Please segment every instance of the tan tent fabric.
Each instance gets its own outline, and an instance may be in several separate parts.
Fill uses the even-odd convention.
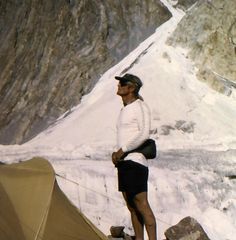
[[[0,165],[0,239],[3,240],[86,240],[106,240],[106,236],[102,233],[72,204],[60,189],[57,184],[54,170],[48,161],[41,158],[36,158],[22,163],[7,165]]]

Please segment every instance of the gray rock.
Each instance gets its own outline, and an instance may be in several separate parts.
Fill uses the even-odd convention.
[[[236,86],[236,63],[235,59],[236,55],[236,21],[235,17],[236,7],[235,0],[229,0],[225,1],[217,0],[211,0],[207,1],[199,1],[187,12],[185,17],[183,18],[173,34],[168,41],[171,44],[175,46],[178,45],[189,49],[189,57],[193,59],[199,69],[198,76],[199,79],[205,82],[214,89],[229,96],[231,93],[231,88]]]
[[[187,122],[183,120],[178,120],[177,122],[176,120],[175,128],[178,130],[180,130],[186,133],[193,133],[194,131],[194,129],[195,123],[191,121],[189,122]]]
[[[195,219],[190,217],[185,217],[187,218],[182,219],[177,225],[173,226],[166,230],[165,234],[166,240],[210,240],[205,232],[201,226]]]
[[[198,1],[200,0],[178,0],[175,6],[176,7],[180,8],[185,11],[186,10],[188,10],[192,5]]]
[[[169,125],[163,125],[161,126],[160,135],[169,135],[171,130],[175,130],[175,128],[173,126]]]
[[[99,76],[131,51],[142,41],[155,31],[157,27],[171,17],[171,13],[160,1],[152,0],[109,1],[93,0],[89,1],[35,0],[23,1],[15,0],[1,0],[0,7],[0,115],[0,144],[22,143],[28,140],[51,124],[62,114],[79,103],[82,96],[90,91],[98,80]]]
[[[110,228],[110,232],[112,237],[117,238],[124,237],[124,228],[126,227],[122,226],[111,226]]]
[[[133,237],[125,233],[124,230],[125,227],[123,226],[111,226],[110,231],[111,235],[108,236],[108,239],[113,240],[132,240],[136,237]]]

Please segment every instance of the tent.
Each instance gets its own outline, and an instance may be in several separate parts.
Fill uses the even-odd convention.
[[[47,160],[40,158],[34,158],[31,160],[15,164],[5,165],[0,165],[0,239],[3,240],[104,240],[108,238],[94,226],[68,199],[60,189],[55,178],[55,173],[51,165]]]

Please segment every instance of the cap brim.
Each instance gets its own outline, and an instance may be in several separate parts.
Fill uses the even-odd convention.
[[[127,80],[125,78],[117,76],[115,76],[115,79],[118,80]]]

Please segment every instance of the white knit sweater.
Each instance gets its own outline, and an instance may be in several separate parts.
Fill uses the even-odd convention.
[[[135,149],[141,145],[145,140],[149,138],[151,123],[151,117],[150,110],[146,104],[141,100],[137,99],[137,100],[127,105],[122,108],[118,119],[117,126],[117,141],[118,149],[121,148],[125,152]],[[142,153],[130,153],[124,160],[132,160],[144,165],[147,166],[147,161]]]

